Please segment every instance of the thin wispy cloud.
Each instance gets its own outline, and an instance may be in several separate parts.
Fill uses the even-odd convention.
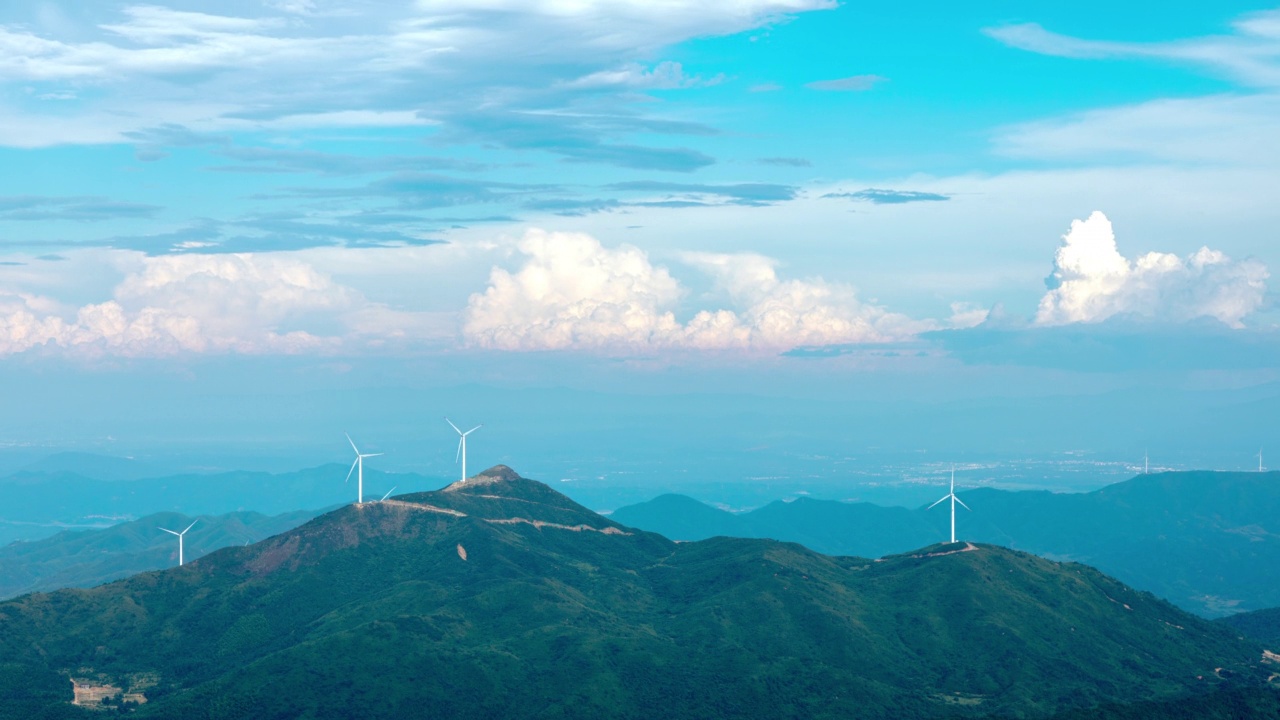
[[[884,77],[872,74],[862,74],[843,78],[810,82],[804,86],[812,90],[839,92],[865,92],[873,89],[878,85],[889,81]]]
[[[797,188],[785,185],[765,183],[711,184],[697,184],[651,181],[629,181],[606,186],[607,189],[645,193],[663,193],[670,199],[713,197],[723,199],[735,204],[756,206],[789,200],[796,196]]]
[[[950,199],[949,195],[930,192],[873,188],[869,188],[858,191],[825,193],[822,198],[846,199],[869,202],[876,204],[901,204],[919,202],[931,202],[946,201]]]
[[[229,147],[218,151],[219,155],[243,163],[238,165],[212,166],[207,170],[222,172],[267,173],[314,173],[324,175],[352,175],[449,170],[460,171],[480,171],[488,168],[484,164],[462,159],[424,155],[390,155],[366,156],[305,150],[291,150],[257,147]]]
[[[1268,10],[1243,16],[1232,23],[1233,34],[1159,42],[1124,42],[1091,40],[1055,33],[1034,22],[993,27],[984,30],[985,34],[1009,46],[1041,54],[1082,59],[1123,58],[1169,61],[1201,67],[1255,87],[1280,88],[1280,10]]]
[[[812,167],[812,162],[804,158],[786,157],[768,157],[758,159],[757,162],[761,164],[774,166],[804,168]]]
[[[63,221],[94,222],[121,219],[151,218],[163,208],[150,204],[120,201],[102,197],[0,196],[0,221]]]
[[[641,170],[660,170],[688,173],[715,163],[715,159],[699,151],[688,148],[655,147],[635,144],[630,140],[640,134],[712,136],[719,133],[715,129],[698,123],[640,116],[597,113],[500,111],[486,110],[459,113],[450,117],[447,127],[436,141],[448,143],[495,143],[509,149],[547,153],[568,162],[605,164]]]
[[[774,23],[792,14],[835,8],[831,0],[762,0],[650,6],[645,3],[496,3],[478,1],[349,7],[342,13],[327,13],[306,3],[267,4],[247,15],[194,12],[153,5],[92,9],[75,36],[53,37],[17,23],[0,25],[0,82],[33,84],[43,93],[59,93],[91,85],[99,90],[51,118],[38,105],[11,107],[7,123],[0,123],[0,143],[25,147],[115,141],[155,124],[179,124],[198,132],[265,129],[426,125],[470,108],[542,109],[577,97],[715,82],[685,75],[679,64],[638,65],[654,51],[692,38],[730,34]],[[595,156],[606,162],[628,157],[624,149],[606,148]],[[585,151],[572,155],[580,161],[594,156]]]
[[[712,86],[724,81],[724,74],[718,74],[710,78],[686,74],[682,65],[678,62],[666,61],[650,67],[638,63],[632,63],[617,69],[599,71],[563,84],[566,88],[626,88],[640,90],[662,90],[683,89]]]

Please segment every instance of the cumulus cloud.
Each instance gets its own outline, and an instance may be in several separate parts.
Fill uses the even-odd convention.
[[[882,307],[860,301],[853,287],[820,279],[784,280],[778,277],[776,260],[758,254],[726,254],[690,253],[683,256],[686,261],[709,272],[739,308],[738,324],[747,345],[769,348],[786,348],[798,345],[824,345],[841,343],[888,342],[906,339],[921,331],[932,327],[932,323],[915,321],[904,315],[889,312]]]
[[[486,290],[469,298],[463,334],[479,346],[510,350],[588,347],[665,345],[679,327],[670,309],[680,299],[680,286],[665,268],[652,266],[644,252],[629,245],[609,250],[587,234],[551,233],[533,229],[519,242],[519,250],[528,257],[524,266],[514,273],[495,267]]]
[[[348,341],[370,332],[382,339],[404,335],[416,319],[367,300],[359,292],[339,284],[304,261],[285,254],[176,255],[155,257],[119,252],[119,262],[133,265],[107,301],[69,308],[48,297],[18,291],[0,292],[0,354],[14,354],[38,348],[84,356],[112,355],[130,357],[170,356],[191,353],[287,354],[336,350]]]
[[[1242,319],[1262,305],[1269,273],[1263,264],[1250,258],[1236,262],[1221,252],[1205,247],[1184,258],[1168,253],[1150,252],[1132,261],[1119,253],[1110,221],[1102,212],[1094,212],[1086,221],[1074,220],[1055,256],[1054,270],[1048,281],[1049,289],[1040,302],[1035,322],[1042,325],[1097,322],[1125,314],[1172,321],[1184,321],[1202,317],[1215,318],[1230,327],[1243,327]]]
[[[674,310],[686,292],[666,267],[654,265],[642,250],[632,247],[605,248],[590,235],[532,230],[517,245],[525,263],[515,272],[495,267],[486,290],[471,297],[465,315],[463,336],[475,346],[506,350],[610,350],[679,348],[710,350],[739,349],[780,350],[799,345],[894,341],[932,326],[860,301],[852,287],[819,280],[781,280],[773,259],[753,254],[686,253],[684,262],[709,274],[736,307],[698,310],[686,323],[677,320]]]

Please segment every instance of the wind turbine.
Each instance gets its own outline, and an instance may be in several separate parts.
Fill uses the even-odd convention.
[[[1264,471],[1263,462],[1263,450],[1260,446],[1259,452],[1257,455],[1259,460],[1258,469],[1260,473]]]
[[[446,422],[460,435],[460,441],[456,455],[455,462],[461,459],[461,479],[464,483],[467,479],[466,466],[466,437],[484,425],[478,425],[467,431],[463,432],[446,417],[445,418]]]
[[[382,502],[386,500],[387,498],[396,488],[393,485],[393,488],[388,491],[382,497],[378,502]]]
[[[935,506],[949,499],[951,500],[951,530],[950,543],[956,543],[955,524],[955,507],[957,502],[967,510],[971,509],[957,498],[954,493],[954,465],[951,471],[951,477],[950,490],[948,494],[931,505],[926,510],[931,509]]]
[[[1144,448],[1144,469],[1143,474],[1149,474],[1149,462],[1148,451]]]
[[[361,454],[348,434],[347,438],[356,454],[356,458],[344,482],[349,481],[352,472],[356,472],[358,467],[358,504],[363,504],[363,459],[383,455],[383,453]]]
[[[187,528],[180,532],[175,531],[163,528],[158,528],[163,531],[178,537],[179,541],[179,567],[184,564],[184,534],[191,529],[198,520],[198,519],[190,524]]]

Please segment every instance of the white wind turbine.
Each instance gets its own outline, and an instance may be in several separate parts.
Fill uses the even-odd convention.
[[[175,531],[163,528],[158,528],[163,531],[178,537],[179,541],[179,564],[181,567],[184,563],[184,536],[198,520],[198,519],[192,522],[187,528],[180,532]]]
[[[1148,453],[1146,449],[1144,449],[1144,469],[1143,474],[1149,474],[1149,460]]]
[[[370,457],[382,456],[384,453],[362,454],[355,445],[348,433],[347,438],[356,454],[356,458],[344,482],[348,482],[352,473],[358,471],[357,475],[358,479],[358,504],[363,504],[363,459]]]
[[[378,502],[382,502],[386,500],[389,495],[397,488],[393,486],[393,488],[387,491]]]
[[[956,543],[955,522],[955,507],[957,502],[967,510],[971,509],[957,498],[954,493],[954,465],[951,471],[951,477],[950,490],[948,494],[925,509],[931,509],[935,506],[949,499],[951,500],[951,528],[950,543]]]
[[[1259,473],[1264,471],[1263,462],[1263,450],[1260,446],[1259,452],[1257,455],[1259,461],[1258,468]]]
[[[463,432],[446,417],[445,418],[446,422],[459,434],[460,440],[456,456],[455,461],[461,460],[461,479],[464,483],[467,479],[466,466],[466,437],[484,425],[478,425],[467,431]]]

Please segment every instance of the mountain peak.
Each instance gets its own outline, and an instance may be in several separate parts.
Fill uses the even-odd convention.
[[[469,487],[499,483],[509,483],[526,479],[508,466],[500,464],[483,471],[469,478],[451,484],[443,490],[448,491],[454,491]]]
[[[496,465],[464,480],[457,481],[436,492],[409,494],[398,499],[408,502],[418,502],[447,507],[472,516],[489,519],[522,519],[554,524],[598,528],[614,526],[613,522],[584,507],[542,482],[524,477],[506,465]]]

